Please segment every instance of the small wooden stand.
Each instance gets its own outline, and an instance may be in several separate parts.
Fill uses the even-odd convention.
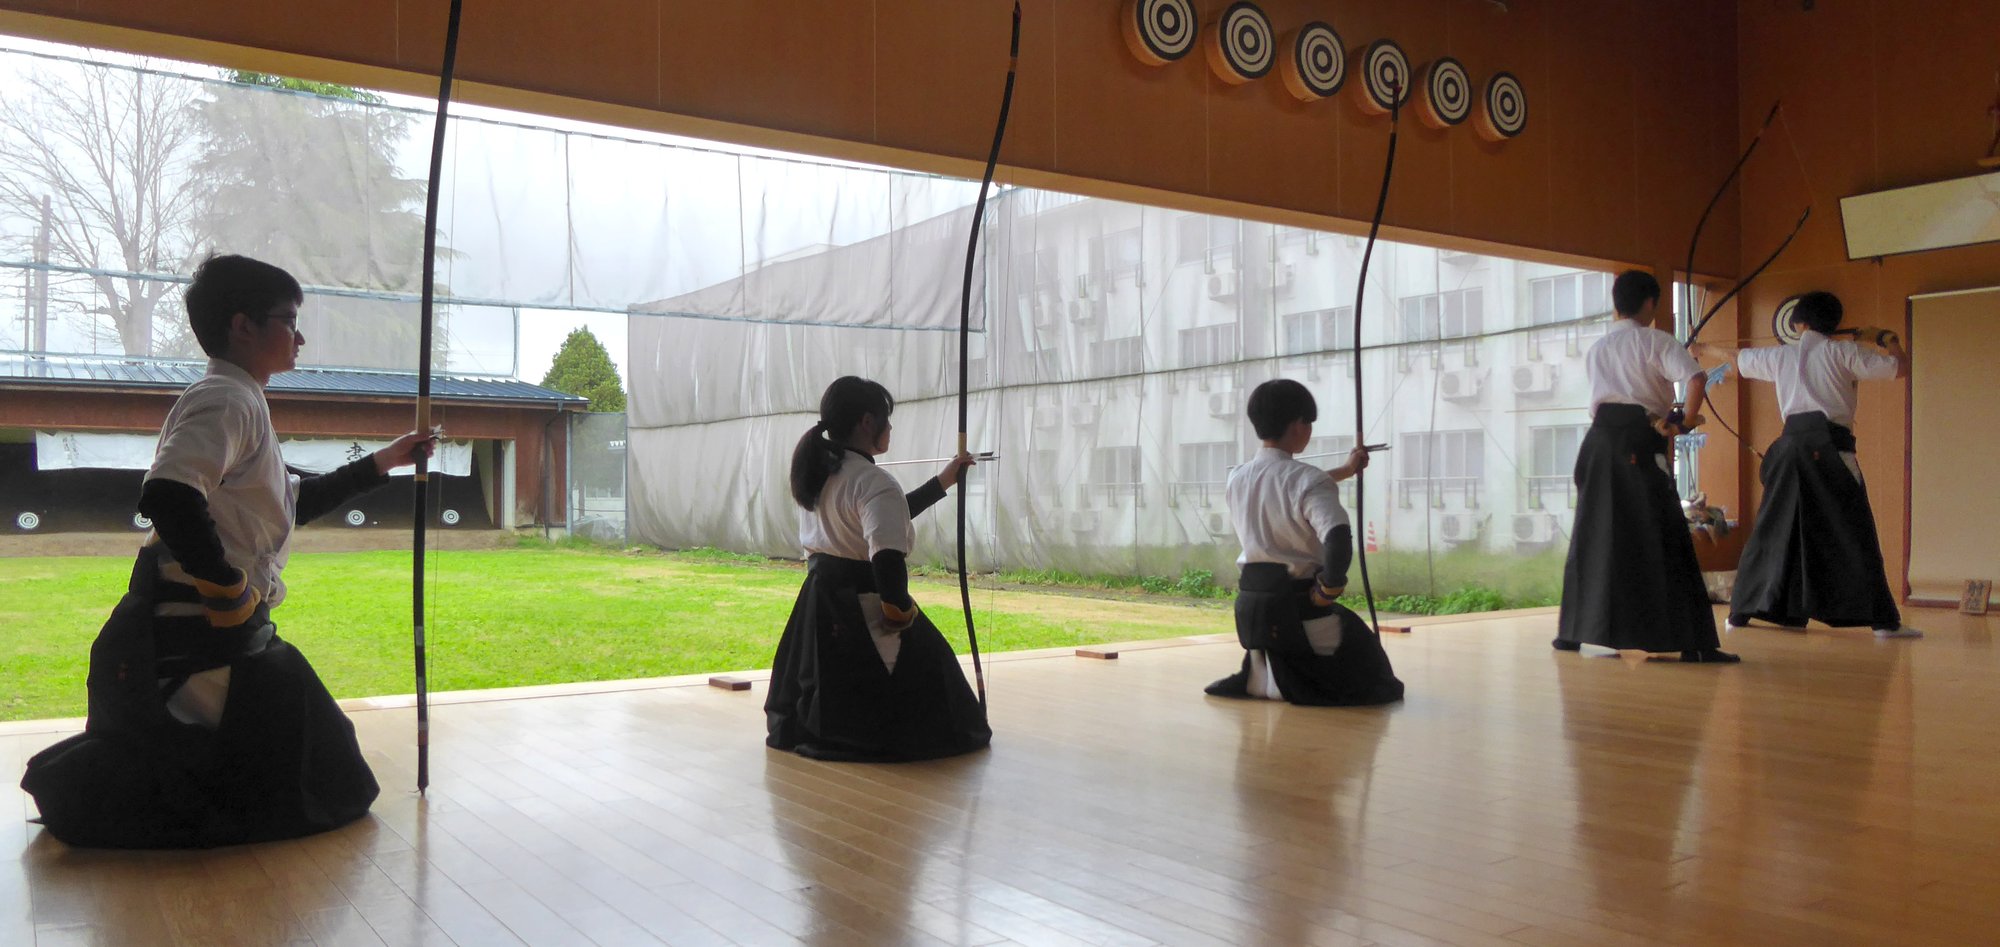
[[[749,690],[752,686],[752,681],[745,678],[729,675],[715,675],[708,679],[709,686],[729,691],[742,691]]]

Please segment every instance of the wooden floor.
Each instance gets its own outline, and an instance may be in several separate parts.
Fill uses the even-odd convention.
[[[1411,699],[1384,710],[1313,709],[1203,698],[1201,685],[1233,669],[1239,652],[1226,643],[1131,651],[1114,661],[1053,657],[991,665],[994,749],[970,759],[897,767],[820,764],[762,748],[762,685],[736,694],[698,686],[446,705],[436,712],[434,783],[427,800],[413,796],[408,709],[354,714],[386,792],[370,819],[317,839],[192,854],[72,851],[24,822],[33,804],[16,791],[0,829],[0,944],[766,944],[1783,945],[2000,944],[2000,621],[1918,613],[1930,639],[1883,642],[1859,632],[1742,631],[1726,644],[1746,657],[1741,667],[1689,666],[1551,652],[1552,614],[1426,627],[1387,642]],[[18,775],[24,758],[59,734],[0,735],[0,770]]]

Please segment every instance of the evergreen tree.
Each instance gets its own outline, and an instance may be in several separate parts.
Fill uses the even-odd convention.
[[[568,335],[541,383],[544,387],[590,399],[589,410],[593,412],[623,412],[626,408],[625,393],[615,367],[607,351],[589,329],[578,327]]]

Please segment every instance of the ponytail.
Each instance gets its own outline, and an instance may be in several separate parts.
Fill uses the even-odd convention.
[[[854,376],[844,376],[831,383],[823,395],[820,406],[820,419],[799,439],[793,454],[790,469],[790,489],[795,502],[806,511],[813,511],[827,482],[840,467],[845,450],[841,443],[849,438],[864,417],[872,414],[885,423],[893,410],[893,399],[881,384]]]
[[[799,506],[808,511],[815,509],[819,495],[828,479],[838,469],[843,451],[838,445],[822,436],[825,430],[825,423],[817,423],[799,439],[792,456],[790,471],[790,484],[792,495]]]

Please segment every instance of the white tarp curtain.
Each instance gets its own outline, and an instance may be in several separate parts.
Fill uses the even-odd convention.
[[[311,290],[301,318],[305,365],[414,369],[430,115],[422,110],[12,51],[0,53],[0,347],[77,354],[188,358],[197,354],[181,308],[179,284],[210,251],[244,253],[284,266]],[[977,183],[911,174],[457,117],[448,124],[440,223],[437,366],[441,371],[513,373],[517,309],[676,311],[721,319],[934,329],[958,326],[960,265]],[[122,209],[139,190],[172,196],[163,219],[136,229]],[[34,272],[50,273],[47,328],[29,331],[38,313]],[[116,156],[150,148],[167,153],[154,170],[125,167]],[[109,165],[104,181],[69,172]],[[41,200],[51,198],[51,227],[42,227]]]
[[[159,436],[146,434],[61,431],[36,431],[35,436],[37,470],[92,469],[147,470],[153,465]],[[310,473],[325,473],[390,445],[390,441],[359,439],[280,439],[280,451],[287,466]],[[445,475],[468,476],[472,468],[472,441],[444,441],[432,459],[432,470]]]
[[[970,446],[1001,451],[1000,460],[970,477],[970,552],[977,569],[1056,568],[1091,573],[1171,575],[1200,568],[1228,578],[1238,551],[1221,488],[1229,470],[1257,447],[1242,410],[1249,389],[1272,376],[1303,381],[1320,403],[1315,450],[1341,453],[1355,441],[1351,316],[1362,245],[1360,239],[1018,188],[988,207],[994,223],[984,260],[994,319],[971,339]],[[1355,515],[1357,540],[1370,543],[1378,589],[1426,592],[1476,584],[1527,595],[1556,590],[1571,516],[1570,470],[1588,413],[1582,351],[1603,332],[1609,279],[1603,274],[1383,241],[1370,272],[1362,340],[1367,442],[1391,444],[1369,471],[1365,515]],[[813,423],[820,391],[836,376],[852,373],[882,380],[898,398],[892,459],[945,456],[956,440],[957,338],[945,333],[632,317],[628,523],[630,538],[670,547],[705,545],[795,557],[798,512],[787,494],[786,467],[796,439]],[[763,292],[799,293],[838,267],[850,247],[766,267]],[[951,510],[942,506],[919,523],[919,561],[946,562],[954,541]],[[936,471],[908,466],[891,468],[911,488]],[[694,295],[725,299],[739,288],[718,284]],[[950,269],[931,278],[956,286]]]

